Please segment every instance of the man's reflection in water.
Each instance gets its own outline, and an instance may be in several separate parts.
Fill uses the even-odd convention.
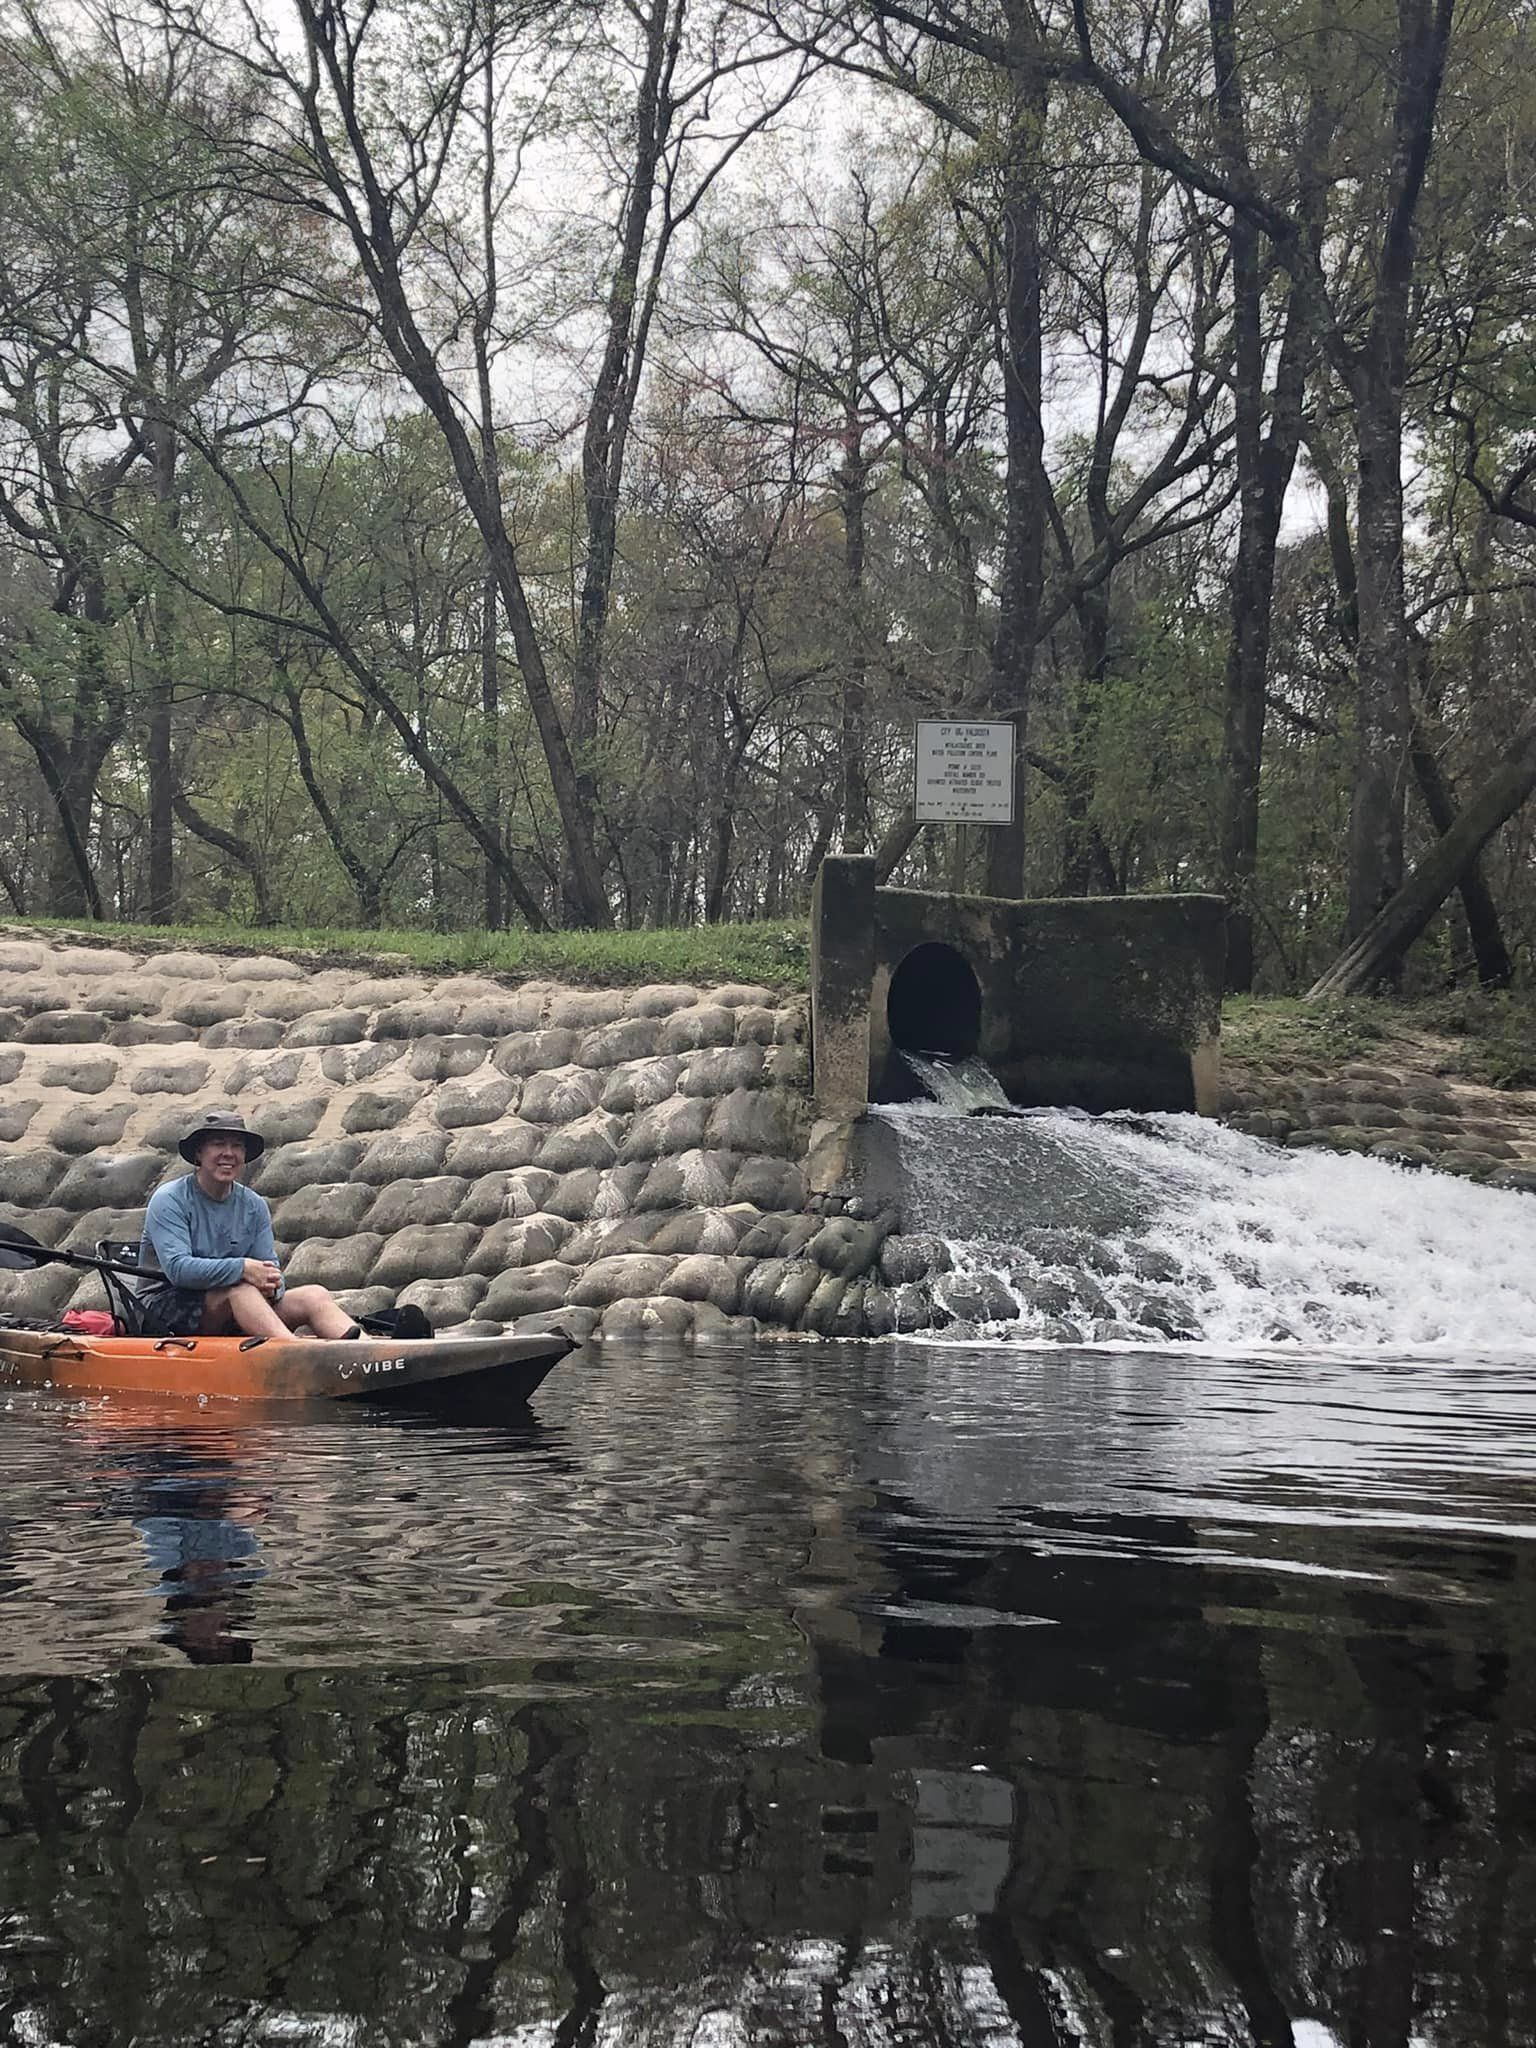
[[[253,1658],[254,1591],[266,1574],[258,1531],[273,1497],[255,1487],[237,1461],[238,1444],[225,1432],[207,1443],[167,1435],[118,1436],[101,1447],[110,1458],[97,1475],[106,1512],[127,1516],[141,1536],[154,1578],[149,1597],[164,1601],[164,1619],[156,1634],[197,1664],[246,1663]]]

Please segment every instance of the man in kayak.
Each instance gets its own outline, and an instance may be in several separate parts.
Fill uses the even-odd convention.
[[[177,1150],[195,1171],[159,1187],[147,1205],[139,1266],[151,1283],[138,1295],[145,1333],[154,1336],[244,1334],[280,1338],[304,1324],[319,1338],[358,1337],[361,1329],[321,1285],[285,1288],[278,1268],[270,1209],[264,1200],[241,1182],[240,1175],[265,1150],[265,1142],[234,1113],[208,1113],[181,1141]]]

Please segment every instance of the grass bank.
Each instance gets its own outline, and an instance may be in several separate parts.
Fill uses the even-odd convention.
[[[808,986],[809,927],[802,921],[631,931],[533,933],[519,929],[501,932],[347,931],[301,928],[261,930],[220,924],[170,926],[12,919],[0,927],[8,935],[123,948],[146,953],[191,949],[234,956],[271,955],[296,958],[311,966],[361,962],[378,971],[490,974],[518,981],[549,979],[590,987],[619,987],[651,982],[678,982],[705,986],[739,981],[791,992]]]
[[[1312,1004],[1300,998],[1229,998],[1223,1011],[1223,1056],[1228,1059],[1278,1072],[1334,1070],[1356,1062],[1407,1063],[1428,1072],[1504,1090],[1536,1088],[1536,990],[1493,991],[1471,989],[1418,1000],[1355,999]]]

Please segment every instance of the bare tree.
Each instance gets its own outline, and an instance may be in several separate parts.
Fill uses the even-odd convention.
[[[1359,932],[1402,879],[1403,797],[1409,745],[1408,652],[1403,570],[1403,426],[1417,229],[1455,13],[1455,0],[1399,0],[1385,61],[1360,75],[1341,65],[1337,78],[1355,110],[1381,108],[1374,132],[1363,135],[1353,167],[1363,189],[1364,215],[1344,275],[1328,277],[1312,214],[1286,187],[1294,172],[1264,190],[1236,149],[1234,84],[1228,84],[1225,153],[1179,137],[1175,121],[1099,53],[1088,0],[1073,0],[1079,76],[1102,93],[1147,157],[1244,216],[1263,232],[1302,293],[1317,340],[1350,395],[1356,446],[1356,513],[1359,578],[1355,782],[1350,821],[1348,932]],[[1218,8],[1214,48],[1224,78],[1234,78],[1235,47]],[[1344,48],[1344,23],[1340,19],[1331,46]]]

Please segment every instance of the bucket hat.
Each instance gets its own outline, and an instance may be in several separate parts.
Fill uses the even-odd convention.
[[[190,1164],[196,1165],[196,1153],[199,1142],[209,1137],[239,1136],[244,1142],[246,1160],[248,1164],[259,1158],[265,1149],[265,1139],[247,1127],[239,1114],[230,1112],[209,1112],[178,1142],[179,1155]]]

